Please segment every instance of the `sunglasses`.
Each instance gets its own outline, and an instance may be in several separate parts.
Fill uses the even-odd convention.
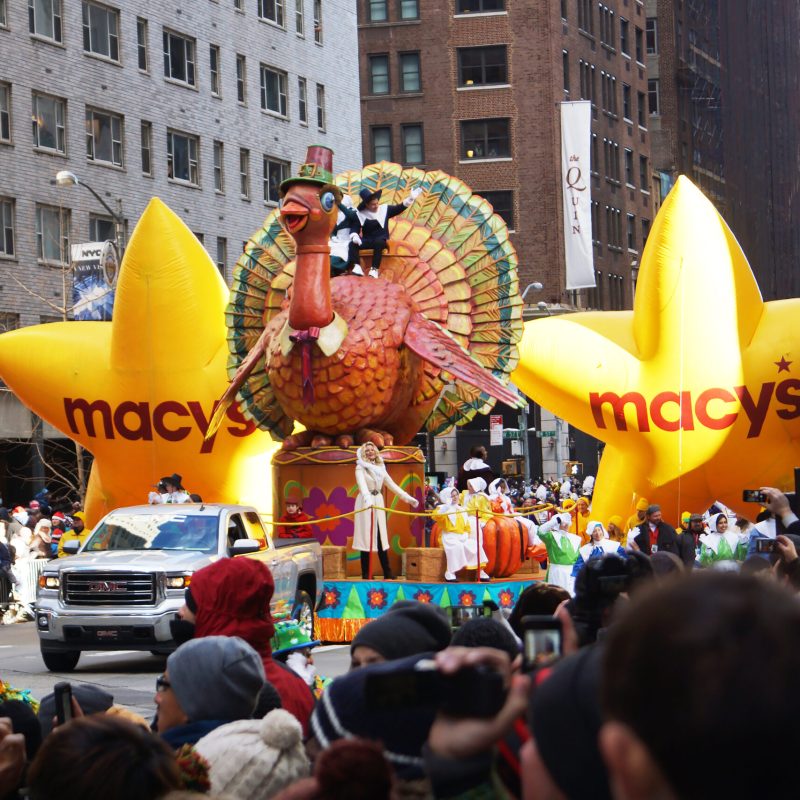
[[[156,679],[156,692],[162,692],[171,688],[171,684],[163,674]]]

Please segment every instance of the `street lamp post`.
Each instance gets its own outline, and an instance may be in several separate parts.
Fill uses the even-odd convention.
[[[115,237],[118,254],[118,258],[121,260],[124,249],[126,245],[124,221],[121,208],[122,204],[121,199],[117,197],[117,211],[114,211],[95,189],[85,182],[81,180],[73,173],[63,169],[56,174],[56,184],[59,186],[68,186],[77,185],[82,186],[88,190],[111,216],[115,225]]]

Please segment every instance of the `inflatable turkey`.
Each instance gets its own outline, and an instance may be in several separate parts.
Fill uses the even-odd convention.
[[[520,406],[520,398],[506,383],[518,360],[517,345],[522,333],[522,301],[519,296],[515,254],[505,225],[489,204],[459,180],[440,171],[426,172],[384,162],[332,178],[330,149],[313,146],[299,174],[281,184],[282,203],[249,242],[236,267],[227,314],[230,386],[218,406],[209,435],[237,396],[244,414],[284,443],[284,447],[350,445],[371,440],[379,446],[408,444],[422,428],[440,434],[492,408],[496,400]],[[345,274],[331,279],[328,243],[343,193],[357,199],[364,188],[382,193],[381,202],[400,203],[414,187],[422,190],[417,200],[403,213],[389,220],[390,241],[377,279]],[[307,429],[291,436],[295,420]]]

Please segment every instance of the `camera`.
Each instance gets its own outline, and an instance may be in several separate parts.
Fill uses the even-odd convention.
[[[54,685],[54,701],[58,726],[61,725],[73,718],[72,701],[72,690],[70,682],[60,682]]]
[[[561,657],[563,633],[560,620],[552,616],[526,616],[522,618],[524,667],[527,671],[551,665]]]
[[[778,551],[776,539],[760,538],[755,541],[756,546],[755,551],[758,553],[773,553]]]
[[[435,709],[453,717],[489,718],[495,716],[505,704],[507,692],[501,674],[482,665],[464,668],[453,674],[441,674],[432,659],[422,659],[412,666],[395,671],[377,671],[367,675],[365,683],[365,700],[369,710],[390,711],[411,708],[422,708]]]
[[[744,489],[742,495],[743,502],[751,503],[764,504],[766,501],[766,495],[761,490],[749,489]]]

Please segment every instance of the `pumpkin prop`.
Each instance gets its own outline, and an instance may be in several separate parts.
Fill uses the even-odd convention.
[[[493,517],[483,527],[482,542],[488,561],[485,571],[492,577],[508,577],[518,572],[523,562],[526,558],[527,544],[527,530],[512,518],[504,517]]]

